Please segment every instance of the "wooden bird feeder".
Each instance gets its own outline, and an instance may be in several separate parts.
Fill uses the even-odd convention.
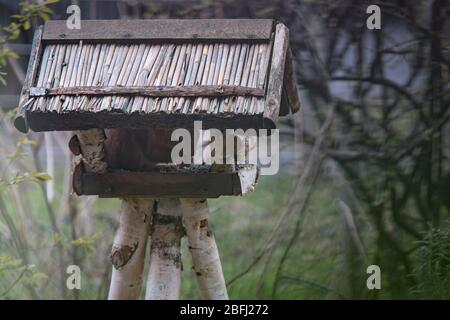
[[[209,211],[206,199],[226,195],[241,195],[252,190],[257,178],[257,164],[174,164],[171,160],[172,132],[182,127],[192,133],[196,121],[202,121],[202,129],[274,129],[278,118],[297,111],[300,107],[293,73],[292,56],[288,46],[288,29],[274,20],[83,20],[81,30],[68,30],[65,21],[49,21],[35,33],[29,65],[14,126],[21,132],[67,130],[76,132],[69,142],[69,148],[77,157],[73,177],[73,189],[79,195],[98,195],[102,197],[120,197],[122,201],[121,217],[110,256],[113,268],[108,299],[136,299],[140,292],[147,240],[151,234],[151,259],[146,292],[146,299],[179,299],[181,275],[180,237],[186,235],[201,296],[205,299],[229,299],[214,235],[208,224]],[[231,156],[249,152],[251,146],[244,143],[240,150],[236,149]],[[204,136],[193,144],[204,143]]]
[[[249,189],[244,183],[243,169],[236,165],[224,166],[177,166],[170,163],[170,132],[178,127],[192,130],[194,121],[201,120],[203,129],[216,128],[221,130],[238,128],[275,129],[278,117],[297,111],[300,106],[293,74],[292,57],[288,45],[288,30],[283,24],[267,19],[243,20],[92,20],[84,21],[80,30],[67,30],[66,21],[49,21],[35,33],[27,75],[22,92],[15,124],[20,131],[27,132],[28,128],[37,131],[73,130],[77,132],[70,142],[71,151],[81,155],[80,134],[97,148],[96,160],[105,163],[99,170],[90,170],[86,156],[74,169],[73,188],[78,195],[98,195],[102,197],[143,196],[166,197],[190,197],[213,198],[222,195],[241,195]],[[249,180],[256,180],[255,169]],[[136,159],[136,153],[142,154],[140,159]]]

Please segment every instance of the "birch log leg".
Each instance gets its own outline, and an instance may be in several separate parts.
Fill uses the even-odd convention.
[[[189,248],[193,261],[193,265],[200,291],[201,297],[208,300],[227,300],[228,296],[220,259],[214,236],[208,225],[209,208],[206,199],[181,199],[181,203],[183,212],[183,223],[188,240]]]
[[[136,198],[136,199],[129,198],[122,201],[122,208],[120,217],[119,228],[116,234],[111,254],[111,260],[113,267],[108,300],[128,300],[137,299],[139,295],[142,282],[142,275],[145,258],[146,247],[149,231],[151,217],[154,203],[153,199]]]
[[[117,231],[111,253],[111,260],[113,268],[108,299],[113,300],[137,299],[139,295],[142,281],[142,275],[144,264],[146,247],[148,236],[151,217],[154,203],[154,199],[135,198],[137,199],[123,199],[118,231]],[[76,154],[81,154],[85,172],[100,173],[105,173],[107,170],[107,164],[104,160],[105,156],[104,143],[106,137],[103,129],[90,129],[76,132],[76,139],[71,139],[69,146],[72,151]]]
[[[157,209],[153,216],[151,238],[151,257],[145,300],[175,300],[179,299],[181,282],[181,256],[180,249],[181,239],[184,234],[181,219],[181,210],[179,198],[175,199],[161,199],[158,203]]]
[[[54,159],[55,161],[54,152],[54,146],[52,138],[52,135],[48,132],[47,131],[44,135],[45,140],[46,160],[46,169],[47,173],[53,178],[46,182],[46,196],[49,203],[52,203],[54,198],[55,192],[54,180],[55,176],[55,166]]]
[[[258,150],[257,145],[258,144],[256,135],[252,136],[236,135],[237,147],[236,145],[237,163],[239,164],[238,175],[241,187],[241,195],[254,191],[256,184],[258,178],[257,155]]]

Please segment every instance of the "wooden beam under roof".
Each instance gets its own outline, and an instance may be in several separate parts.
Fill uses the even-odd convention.
[[[264,118],[262,114],[235,114],[231,113],[218,115],[205,113],[184,114],[182,113],[150,113],[148,114],[136,112],[130,114],[118,112],[103,111],[101,112],[86,112],[68,111],[60,113],[54,112],[43,112],[39,111],[35,112],[26,111],[29,126],[34,132],[53,131],[84,130],[94,128],[120,128],[145,129],[150,127],[157,128],[184,128],[189,129],[193,128],[194,121],[202,121],[202,129],[209,129],[214,128],[221,129],[242,129],[246,130],[250,128],[259,129],[272,129],[276,128],[275,122],[269,118]]]
[[[83,95],[94,96],[119,95],[157,97],[197,97],[201,96],[208,97],[233,96],[246,96],[263,97],[264,93],[263,89],[240,86],[216,85],[194,85],[192,86],[113,86],[109,87],[89,86],[67,87],[48,88],[42,87],[31,87],[29,93],[30,97],[65,95]]]
[[[273,27],[273,19],[178,19],[162,20],[156,19],[154,20],[83,20],[80,29],[68,29],[66,25],[66,20],[51,20],[46,22],[43,37],[43,41],[47,41],[90,40],[96,41],[119,40],[136,40],[140,41],[145,40],[212,40],[216,41],[243,40],[269,40],[271,36]]]

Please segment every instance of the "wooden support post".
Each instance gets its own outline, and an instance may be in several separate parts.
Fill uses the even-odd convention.
[[[241,189],[241,195],[254,191],[258,176],[257,155],[258,150],[257,146],[258,142],[257,140],[257,136],[248,136],[236,134],[236,140],[237,144],[236,149],[236,153],[238,158],[243,157],[244,164],[239,167],[238,173]]]
[[[25,107],[29,101],[29,94],[28,90],[33,84],[36,78],[37,72],[37,67],[39,63],[39,57],[42,51],[42,43],[41,41],[43,33],[43,26],[40,26],[35,32],[32,45],[28,67],[21,94],[17,114],[14,121],[14,125],[16,129],[23,133],[27,133],[29,128],[28,127],[28,122],[26,116]]]
[[[181,241],[184,232],[181,220],[181,211],[180,202],[178,198],[173,199],[167,198],[158,200],[157,209],[153,216],[151,236],[151,257],[145,299],[148,300],[175,300],[179,299],[181,282],[181,255],[180,251]]]
[[[95,173],[105,173],[107,170],[107,164],[104,160],[105,155],[104,148],[104,142],[106,138],[103,129],[94,128],[96,129],[82,130],[77,132],[77,136],[79,143],[80,150],[85,168],[86,172]]]
[[[119,225],[114,241],[111,254],[111,260],[113,267],[109,294],[108,300],[126,300],[137,299],[139,295],[142,281],[142,275],[145,258],[146,247],[154,203],[154,199],[134,198],[123,199]]]
[[[264,117],[273,120],[271,121],[276,121],[278,118],[279,109],[281,101],[281,95],[283,83],[285,63],[289,37],[289,32],[286,26],[281,23],[277,23],[275,31],[275,35],[272,58],[267,87],[266,98],[266,105],[264,111]]]
[[[127,198],[122,200],[122,207],[119,222],[119,227],[114,240],[111,253],[111,260],[113,267],[108,299],[115,300],[137,299],[139,295],[142,281],[142,275],[145,258],[146,247],[154,203],[154,199],[136,198]],[[103,129],[90,129],[77,132],[75,137],[70,140],[69,146],[74,154],[81,154],[84,168],[88,173],[106,173],[108,168],[105,160],[104,142],[106,138]]]
[[[190,253],[192,257],[194,269],[202,298],[212,300],[227,300],[228,296],[217,246],[212,232],[208,225],[209,208],[206,199],[180,199],[183,212],[183,222],[188,240]]]

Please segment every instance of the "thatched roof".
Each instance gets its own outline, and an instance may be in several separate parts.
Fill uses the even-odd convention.
[[[51,44],[45,47],[42,61],[38,74],[37,86],[49,89],[56,88],[93,86],[100,87],[160,86],[231,85],[264,89],[270,51],[268,44],[228,44],[224,43],[206,44],[87,44],[80,41],[77,45]],[[265,99],[253,97],[214,97],[210,98],[196,97],[174,97],[112,96],[89,96],[85,95],[73,96],[56,95],[47,97],[31,97],[26,109],[31,111],[60,112],[73,111],[88,112],[114,111],[127,113],[138,112],[146,113],[157,112],[173,113],[178,112],[189,114],[202,111],[215,114],[228,113],[258,114],[263,112]]]
[[[25,114],[31,129],[38,131],[83,129],[93,127],[131,127],[160,126],[165,127],[188,126],[195,118],[211,122],[210,127],[273,127],[280,110],[280,104],[292,102],[294,111],[298,108],[298,97],[282,96],[281,85],[292,87],[292,79],[286,79],[282,71],[292,72],[292,62],[287,58],[287,30],[283,25],[284,39],[277,39],[272,20],[181,20],[145,21],[83,21],[83,29],[72,31],[64,28],[63,22],[51,21],[45,25],[43,34],[37,35],[34,46],[36,61],[31,61],[20,105],[21,114]],[[288,61],[288,66],[277,73],[273,70],[276,56],[283,65]],[[280,79],[275,84],[270,82],[271,77]],[[268,95],[272,95],[271,104],[268,104]],[[108,30],[108,22],[114,25]]]

